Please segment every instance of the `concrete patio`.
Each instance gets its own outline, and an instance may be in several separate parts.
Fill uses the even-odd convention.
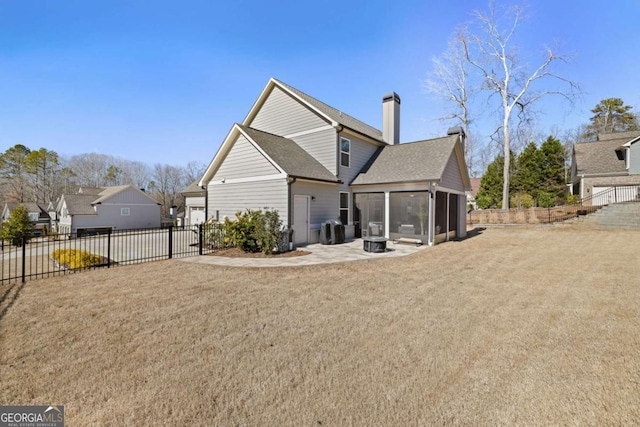
[[[363,239],[354,239],[343,244],[337,245],[330,245],[312,244],[299,248],[312,253],[303,256],[289,257],[259,258],[236,258],[220,256],[210,256],[206,255],[193,257],[181,258],[181,261],[206,264],[242,267],[271,267],[302,266],[353,261],[403,256],[409,255],[425,249],[426,245],[418,246],[411,244],[403,244],[387,241],[387,251],[383,253],[372,253],[363,251]]]

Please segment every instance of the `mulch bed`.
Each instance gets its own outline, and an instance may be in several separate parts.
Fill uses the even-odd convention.
[[[245,252],[238,248],[229,248],[215,251],[208,254],[208,255],[213,256],[219,256],[239,258],[279,258],[296,257],[300,256],[309,255],[311,252],[303,250],[296,250],[275,254],[268,255],[260,252],[254,253],[249,252]]]

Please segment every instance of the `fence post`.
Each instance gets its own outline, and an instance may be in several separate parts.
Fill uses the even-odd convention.
[[[23,236],[22,241],[22,283],[26,283],[26,248],[27,240],[26,236]]]
[[[110,260],[111,254],[111,237],[112,229],[109,229],[109,230],[107,234],[108,235],[107,242],[107,267],[110,268],[110,264],[111,264]]]
[[[549,224],[553,223],[551,221],[551,207],[548,207],[548,212]]]
[[[198,225],[198,251],[199,255],[203,255],[203,224],[201,223],[199,224]]]
[[[172,255],[173,237],[173,225],[170,225],[168,228],[169,235],[168,244],[169,245],[168,252],[168,258],[171,259],[172,259]]]

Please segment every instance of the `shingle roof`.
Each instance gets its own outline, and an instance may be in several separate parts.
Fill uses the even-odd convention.
[[[95,215],[96,213],[91,203],[96,199],[96,195],[86,194],[74,194],[72,195],[63,195],[64,200],[66,203],[67,210],[70,215]]]
[[[237,126],[244,132],[279,166],[290,176],[330,182],[338,182],[337,177],[324,167],[322,164],[303,149],[293,140],[261,131],[239,124]]]
[[[181,192],[182,195],[191,194],[203,194],[206,192],[198,185],[199,183],[199,179],[190,184],[184,189]]]
[[[458,134],[445,137],[381,147],[351,184],[356,185],[427,181],[440,180],[458,139]]]
[[[131,188],[136,188],[130,185],[124,185],[122,186],[115,186],[105,187],[96,195],[100,196],[94,200],[93,203],[100,203],[112,196],[126,189]]]
[[[624,158],[620,158],[615,150],[640,135],[640,131],[632,131],[611,134],[604,134],[598,135],[598,141],[578,143],[574,145],[574,151],[575,155],[574,160],[577,167],[577,174],[624,173],[626,172],[626,166]]]
[[[279,84],[288,89],[330,118],[334,121],[345,127],[356,131],[384,143],[381,131],[349,115],[326,104],[287,84],[276,79],[273,79]]]

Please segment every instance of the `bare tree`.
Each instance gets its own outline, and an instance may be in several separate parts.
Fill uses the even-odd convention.
[[[460,124],[467,136],[464,147],[465,160],[471,171],[475,169],[474,149],[478,138],[468,136],[472,121],[470,110],[470,100],[474,93],[470,84],[468,70],[469,64],[466,58],[464,45],[465,33],[464,28],[459,28],[449,42],[447,50],[440,56],[432,58],[432,70],[429,76],[424,82],[424,86],[427,91],[450,105],[450,109],[438,119],[445,121],[452,120]]]
[[[168,217],[171,206],[176,206],[179,210],[184,204],[184,199],[180,193],[188,184],[185,184],[185,172],[184,168],[165,164],[155,164],[153,168],[153,181],[149,186],[156,201],[162,205],[162,212],[163,216]]]
[[[483,81],[483,88],[489,92],[490,96],[497,95],[502,121],[495,133],[500,135],[502,140],[504,161],[503,178],[504,176],[502,208],[507,210],[509,206],[510,156],[511,148],[511,125],[514,120],[520,122],[526,120],[528,115],[534,112],[534,106],[538,100],[549,95],[558,95],[572,102],[579,91],[578,85],[574,82],[558,75],[552,69],[557,62],[566,62],[567,58],[550,48],[546,48],[538,66],[531,71],[526,68],[527,61],[520,59],[515,41],[515,33],[524,19],[523,8],[517,5],[499,9],[493,1],[489,4],[488,13],[480,11],[473,12],[478,29],[476,33],[470,32],[461,38],[466,59],[472,67],[478,71]],[[562,89],[541,86],[540,82],[552,80],[561,83]]]

